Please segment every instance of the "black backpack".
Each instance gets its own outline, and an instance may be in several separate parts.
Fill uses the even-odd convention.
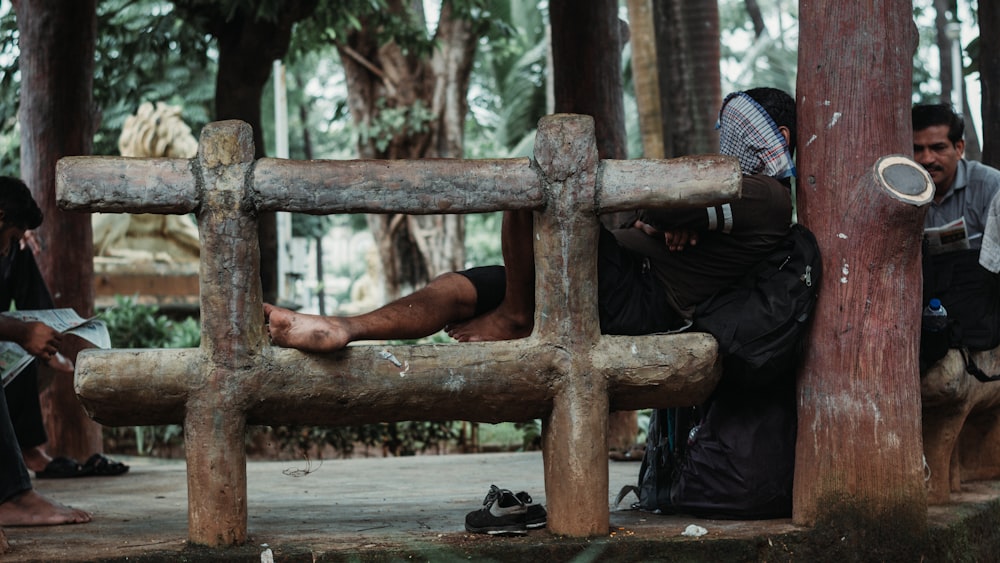
[[[638,498],[631,508],[663,514],[683,514],[716,519],[756,519],[785,518],[791,516],[796,433],[797,427],[793,373],[768,385],[750,390],[717,390],[709,401],[700,407],[660,409],[651,412],[647,433],[646,451],[640,467],[637,486],[624,486],[616,499],[616,506],[631,492]]]
[[[768,384],[776,378],[794,370],[800,357],[802,342],[815,306],[822,273],[821,255],[814,235],[802,225],[794,224],[779,245],[768,257],[753,268],[737,283],[721,291],[695,308],[692,330],[710,333],[717,339],[723,362],[723,378],[726,384],[750,388]]]
[[[651,416],[647,432],[647,443],[637,486],[625,486],[619,494],[616,505],[631,491],[639,498],[632,508],[665,513],[681,513],[704,517],[752,519],[790,516],[796,428],[794,377],[805,333],[815,306],[822,272],[821,258],[814,234],[797,223],[770,255],[729,288],[724,289],[696,308],[693,329],[711,333],[718,340],[723,366],[722,381],[707,403],[695,408],[655,410]]]

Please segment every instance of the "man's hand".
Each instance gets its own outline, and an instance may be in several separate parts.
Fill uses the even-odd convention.
[[[698,232],[687,229],[676,229],[665,231],[661,231],[650,225],[638,220],[632,226],[641,230],[646,234],[652,236],[662,236],[669,251],[682,251],[688,245],[693,246],[697,245],[698,237]]]
[[[16,342],[29,353],[47,362],[53,358],[58,352],[62,339],[61,333],[41,322],[25,322],[23,331]]]
[[[697,245],[698,237],[697,232],[686,229],[677,229],[664,232],[664,239],[667,246],[670,251],[682,251],[688,245],[693,246]]]

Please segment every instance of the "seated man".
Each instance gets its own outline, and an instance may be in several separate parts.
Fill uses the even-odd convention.
[[[931,298],[938,298],[945,306],[951,328],[944,330],[923,330],[921,340],[921,374],[925,372],[947,353],[949,347],[982,350],[992,349],[1000,343],[1000,306],[998,302],[996,272],[1000,267],[998,247],[997,224],[989,219],[991,207],[1000,189],[1000,171],[987,165],[964,159],[964,119],[947,104],[917,104],[912,109],[914,159],[926,169],[935,185],[934,197],[925,217],[925,229],[939,228],[960,219],[964,220],[967,245],[957,245],[953,242],[936,246],[931,242],[939,237],[930,237],[923,259],[923,305],[927,306]]]
[[[721,152],[739,157],[744,176],[741,199],[705,209],[643,211],[628,227],[611,231],[602,228],[599,247],[599,312],[603,334],[643,334],[683,328],[688,322],[695,305],[736,280],[771,251],[788,232],[791,221],[791,198],[788,180],[794,173],[791,150],[795,142],[795,101],[784,92],[768,87],[728,95],[720,113]],[[444,328],[459,341],[504,340],[528,336],[533,328],[534,276],[531,210],[504,213],[502,248],[506,267],[495,266],[443,274],[418,291],[367,314],[351,317],[324,317],[299,313],[264,304],[270,337],[275,344],[311,352],[337,351],[354,340],[423,338]]]
[[[9,414],[6,398],[0,395],[0,526],[25,526],[81,523],[90,521],[90,515],[83,511],[70,508],[50,500],[34,491]],[[23,182],[13,178],[0,178],[0,256],[5,256],[18,245],[26,230],[35,228],[41,223],[42,215]],[[51,362],[58,354],[61,335],[43,323],[26,323],[7,317],[0,317],[0,338],[17,342],[30,353],[46,362]]]

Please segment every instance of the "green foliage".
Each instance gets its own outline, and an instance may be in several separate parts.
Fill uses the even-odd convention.
[[[361,125],[359,131],[362,143],[373,142],[379,151],[385,151],[394,138],[407,136],[427,132],[430,123],[435,119],[434,113],[419,100],[415,101],[413,105],[406,107],[389,107],[384,99],[380,99],[375,103],[378,109],[371,122]]]
[[[471,214],[466,216],[466,231],[465,242],[467,267],[503,264],[503,259],[500,244],[501,237],[500,232],[502,220],[502,212],[484,214]]]
[[[313,239],[324,236],[330,229],[333,224],[333,217],[326,215],[313,215],[296,213],[291,216],[292,222],[292,236],[297,237],[303,237]]]
[[[98,33],[95,54],[94,100],[102,110],[102,123],[94,139],[94,154],[118,154],[117,143],[125,118],[134,113],[142,101],[164,102],[182,106],[185,121],[196,134],[213,115],[215,62],[210,57],[212,40],[179,18],[171,3],[158,0],[103,0],[98,7]]]
[[[197,320],[190,318],[179,321],[172,320],[165,316],[158,314],[158,309],[154,306],[136,303],[132,298],[116,296],[116,305],[104,311],[101,317],[107,325],[113,348],[183,348],[198,347],[200,340],[200,328]]]

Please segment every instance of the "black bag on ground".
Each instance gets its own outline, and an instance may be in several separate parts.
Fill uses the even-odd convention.
[[[775,377],[794,369],[800,356],[803,338],[815,306],[822,271],[821,256],[814,235],[802,225],[795,224],[782,242],[768,257],[749,272],[736,284],[719,292],[695,308],[693,330],[711,333],[718,342],[723,361],[723,376],[726,383],[749,388],[770,383]]]
[[[795,445],[797,426],[793,379],[790,373],[769,386],[751,391],[716,392],[704,408],[653,410],[649,423],[646,452],[641,465],[637,487],[623,487],[616,504],[629,492],[634,492],[639,499],[631,507],[645,511],[721,519],[760,519],[789,517],[791,513]]]

